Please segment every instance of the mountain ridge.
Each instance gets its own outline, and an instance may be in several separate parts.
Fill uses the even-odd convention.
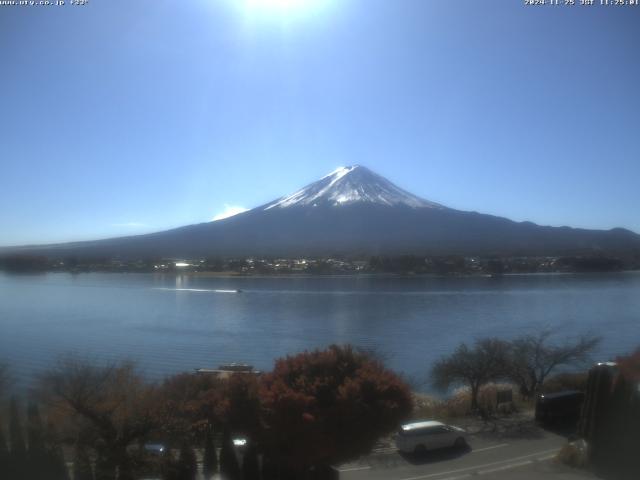
[[[82,242],[1,248],[0,254],[23,253],[53,257],[77,256],[82,257],[139,258],[157,257],[178,258],[249,256],[269,256],[384,255],[407,254],[442,255],[448,254],[532,256],[595,253],[640,254],[640,235],[625,229],[597,230],[542,226],[529,222],[516,222],[499,216],[456,210],[411,194],[366,167],[354,165],[340,168],[294,192],[232,217],[148,234]]]

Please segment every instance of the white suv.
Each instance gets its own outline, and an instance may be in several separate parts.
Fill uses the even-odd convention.
[[[408,453],[422,453],[428,450],[446,447],[453,447],[462,448],[467,445],[464,435],[466,431],[458,427],[447,425],[437,421],[421,421],[413,423],[402,425],[396,437],[396,446],[401,452]]]

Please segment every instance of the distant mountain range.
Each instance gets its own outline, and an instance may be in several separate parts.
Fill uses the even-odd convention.
[[[597,230],[540,226],[530,222],[516,222],[496,216],[452,209],[416,196],[402,189],[365,167],[358,165],[340,168],[317,181],[291,194],[240,214],[222,220],[192,225],[151,234],[63,244],[3,248],[0,253],[18,253],[47,256],[51,258],[74,256],[81,258],[102,257],[126,259],[273,256],[388,255],[414,254],[423,255],[443,255],[448,254],[516,256],[606,254],[640,254],[640,235],[625,229]]]

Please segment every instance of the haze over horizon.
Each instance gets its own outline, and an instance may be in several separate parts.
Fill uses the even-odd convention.
[[[255,207],[298,190],[341,165],[362,164],[413,194],[458,210],[471,210],[544,225],[608,229],[619,226],[639,233],[640,137],[637,133],[640,106],[638,45],[640,8],[532,8],[516,2],[408,2],[299,0],[288,9],[277,2],[195,1],[176,6],[175,2],[97,1],[80,8],[2,8],[0,17],[4,86],[0,93],[0,153],[3,182],[0,192],[0,246],[85,240],[151,232],[210,220],[226,212]]]

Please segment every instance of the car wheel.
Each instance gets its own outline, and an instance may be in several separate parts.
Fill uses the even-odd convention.
[[[414,449],[414,453],[418,455],[422,455],[426,453],[427,449],[426,449],[425,445],[416,445]]]
[[[462,437],[458,437],[455,441],[454,443],[454,447],[460,449],[465,448],[467,445],[466,440]]]

